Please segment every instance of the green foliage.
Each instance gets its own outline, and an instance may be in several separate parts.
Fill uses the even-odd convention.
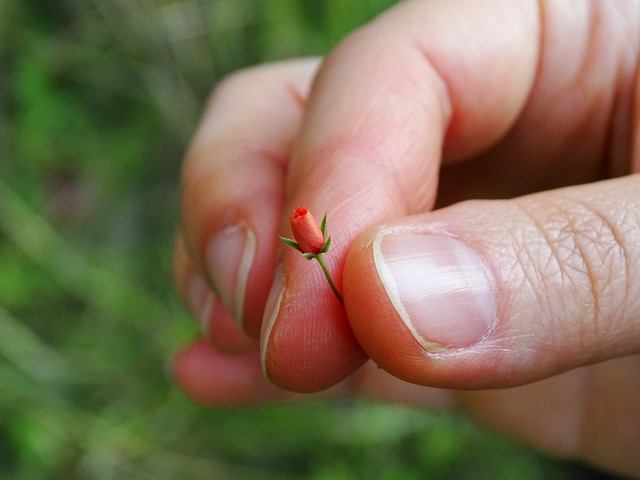
[[[291,57],[323,54],[344,35],[389,5],[393,1],[289,0],[130,1],[124,0],[0,0],[0,379],[0,477],[10,479],[311,479],[525,478],[549,478],[548,472],[569,472],[529,451],[482,434],[463,419],[355,401],[341,404],[274,405],[242,410],[200,408],[183,397],[163,372],[170,353],[196,335],[196,326],[173,297],[169,271],[171,243],[177,220],[179,162],[213,82],[232,71],[253,63]]]

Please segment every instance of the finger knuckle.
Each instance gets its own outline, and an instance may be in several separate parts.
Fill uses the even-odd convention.
[[[529,273],[527,278],[540,282],[547,296],[555,296],[543,302],[547,306],[546,318],[559,325],[559,329],[566,339],[568,317],[580,319],[579,326],[571,332],[576,342],[583,345],[592,345],[616,336],[611,334],[629,314],[631,294],[638,256],[629,237],[638,227],[637,218],[621,209],[606,204],[588,203],[570,198],[561,198],[556,202],[541,208],[528,209],[528,214],[538,233],[539,241],[530,243],[529,248],[525,248],[529,263],[538,263],[536,275]],[[530,262],[533,256],[536,262]]]

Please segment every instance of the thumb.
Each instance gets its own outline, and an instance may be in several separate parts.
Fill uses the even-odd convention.
[[[640,174],[578,187],[572,187],[504,201],[469,201],[367,231],[350,249],[344,270],[343,289],[348,317],[356,337],[369,356],[391,374],[408,381],[425,385],[460,388],[502,388],[535,381],[579,366],[629,354],[640,353]]]

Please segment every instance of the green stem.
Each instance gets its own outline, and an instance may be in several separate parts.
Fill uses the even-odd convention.
[[[334,283],[326,266],[322,257],[322,253],[314,256],[320,265],[329,284],[333,292],[339,300],[341,304],[344,304],[343,299],[341,295],[338,291]]]

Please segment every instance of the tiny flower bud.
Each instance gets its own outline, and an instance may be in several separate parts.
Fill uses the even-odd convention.
[[[301,252],[303,257],[309,260],[315,259],[319,264],[333,292],[338,300],[343,304],[343,300],[341,295],[333,281],[325,263],[322,255],[328,251],[331,243],[331,237],[325,238],[327,214],[325,214],[320,228],[307,208],[299,207],[294,212],[290,220],[292,232],[297,242],[293,240],[280,236],[279,238],[287,245]]]
[[[299,250],[303,253],[309,253],[316,254],[320,253],[325,243],[325,239],[323,233],[308,209],[299,206],[294,212],[290,220],[292,233],[298,244]]]

